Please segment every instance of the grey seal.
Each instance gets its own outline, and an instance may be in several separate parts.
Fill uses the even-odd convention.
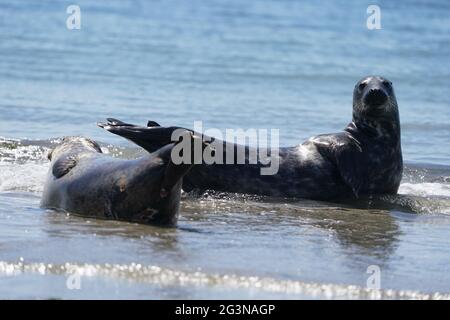
[[[61,143],[48,154],[51,164],[45,185],[41,202],[41,206],[45,208],[61,209],[79,215],[121,220],[165,226],[176,226],[179,208],[182,178],[191,168],[192,164],[183,164],[175,165],[171,160],[170,153],[176,143],[167,144],[149,154],[133,160],[120,159],[104,154],[97,143],[87,138],[81,137],[65,137]]]
[[[403,165],[401,145],[401,133],[398,107],[392,83],[385,78],[378,76],[368,76],[357,82],[353,92],[353,119],[342,132],[318,135],[297,146],[280,148],[278,156],[280,170],[274,175],[260,175],[260,169],[264,164],[223,164],[202,164],[194,167],[184,178],[183,187],[184,191],[199,190],[212,190],[283,197],[292,197],[319,200],[347,199],[380,194],[396,194],[402,177]],[[150,120],[146,128],[111,119],[108,131],[127,138],[140,145],[150,149],[155,149],[171,142],[171,133],[180,127],[162,127]],[[236,151],[239,145],[223,142],[225,153],[231,147]],[[245,147],[247,160],[251,148]]]

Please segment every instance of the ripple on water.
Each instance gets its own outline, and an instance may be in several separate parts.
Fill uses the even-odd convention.
[[[450,295],[439,293],[427,294],[410,290],[375,290],[352,285],[346,285],[311,283],[292,280],[280,280],[272,278],[231,274],[210,274],[198,271],[184,271],[155,266],[148,266],[134,263],[125,265],[121,264],[74,264],[70,263],[60,264],[28,263],[21,262],[17,263],[10,263],[0,260],[0,274],[7,276],[19,276],[23,274],[32,273],[42,275],[63,275],[67,276],[76,274],[82,277],[104,277],[163,286],[215,287],[250,290],[255,289],[270,292],[302,295],[311,298],[334,299],[419,299],[423,300],[436,299],[450,299]]]

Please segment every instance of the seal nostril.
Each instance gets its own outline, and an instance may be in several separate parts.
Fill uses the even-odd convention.
[[[371,88],[367,93],[364,99],[364,102],[368,105],[378,106],[381,105],[385,103],[387,99],[387,95],[386,94],[383,90],[376,88]]]

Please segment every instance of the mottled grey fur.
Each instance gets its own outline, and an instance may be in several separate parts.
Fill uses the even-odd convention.
[[[395,95],[391,82],[379,76],[370,76],[360,80],[354,88],[353,101],[353,121],[340,133],[318,135],[297,146],[279,149],[279,170],[277,174],[270,176],[259,175],[262,164],[214,164],[210,165],[204,164],[196,166],[184,177],[183,189],[189,191],[194,189],[203,190],[211,189],[220,191],[324,200],[348,198],[378,194],[396,194],[402,175],[403,166],[401,146],[399,114]],[[127,138],[140,145],[151,149],[169,143],[171,134],[178,127],[161,127],[155,122],[149,122],[148,127],[140,127],[110,118],[109,131]],[[237,145],[227,143],[228,147],[237,148]],[[249,148],[245,146],[247,159],[249,154]]]
[[[182,178],[192,165],[183,165],[175,166],[170,160],[170,152],[175,144],[169,144],[148,155],[135,160],[117,159],[102,153],[100,147],[94,142],[86,138],[76,137],[66,137],[48,156],[52,160],[41,203],[42,207],[60,209],[81,215],[169,226],[176,225],[178,215]]]

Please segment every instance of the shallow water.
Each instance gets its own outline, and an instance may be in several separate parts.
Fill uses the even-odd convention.
[[[365,28],[367,1],[337,1],[323,5],[290,1],[110,1],[106,3],[78,1],[82,11],[82,30],[70,31],[65,28],[65,1],[0,1],[0,137],[0,192],[0,298],[11,298],[433,298],[450,298],[450,126],[449,21],[450,5],[445,1],[381,4],[383,30],[370,31]],[[208,193],[199,199],[184,195],[178,229],[166,229],[114,221],[93,220],[38,208],[47,166],[46,152],[61,136],[80,134],[98,139],[113,156],[132,158],[142,153],[132,145],[96,127],[95,122],[109,116],[140,124],[151,118],[163,124],[192,127],[195,120],[203,120],[205,127],[232,128],[280,128],[281,145],[294,145],[315,134],[341,130],[351,118],[351,94],[355,81],[367,74],[382,74],[394,82],[402,122],[402,142],[406,166],[399,196],[344,206],[331,203]],[[381,291],[367,289],[368,266],[377,265],[381,272]],[[80,289],[69,290],[66,282],[80,274]]]

